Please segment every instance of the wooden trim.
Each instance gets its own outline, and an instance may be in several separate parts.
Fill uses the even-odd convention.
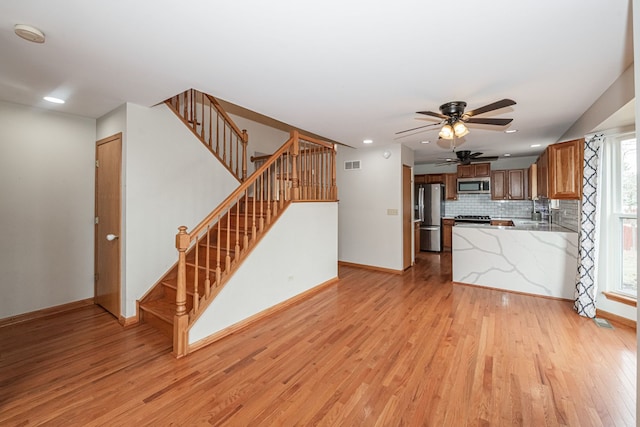
[[[0,320],[0,328],[47,317],[49,316],[56,315],[69,311],[95,304],[93,297],[85,299],[34,311],[7,317]]]
[[[472,284],[452,281],[453,284],[465,286],[475,287],[504,292],[515,294],[542,298],[547,299],[563,301],[572,302],[575,300],[559,297],[550,296],[544,295],[531,293],[502,289],[503,288],[490,287],[482,285]]]
[[[338,266],[345,266],[358,268],[388,273],[397,274],[403,274],[405,270],[398,270],[385,268],[381,267],[362,264],[348,262],[342,261],[338,261]]]
[[[637,299],[628,296],[613,292],[607,292],[603,291],[602,293],[606,298],[616,302],[628,305],[635,307],[637,307]]]
[[[596,312],[596,317],[604,318],[621,324],[625,326],[629,327],[635,330],[637,329],[637,322],[631,319],[626,318],[609,312],[603,310],[597,309]]]
[[[284,301],[276,305],[266,309],[211,335],[188,346],[188,354],[242,330],[254,324],[259,321],[267,319],[268,317],[292,306],[339,282],[339,277],[334,277],[306,291]],[[195,323],[191,323],[191,326]]]
[[[125,318],[125,317],[121,315],[118,320],[119,323],[125,328],[136,326],[139,322],[139,318],[137,314],[136,315],[131,317]]]

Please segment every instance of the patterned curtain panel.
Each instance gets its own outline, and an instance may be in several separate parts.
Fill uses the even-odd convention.
[[[598,218],[599,214],[598,203],[598,182],[599,154],[604,138],[601,133],[585,140],[584,155],[583,191],[581,211],[581,225],[579,233],[579,262],[576,280],[576,287],[574,308],[580,315],[591,318],[596,317],[597,273],[598,241]]]

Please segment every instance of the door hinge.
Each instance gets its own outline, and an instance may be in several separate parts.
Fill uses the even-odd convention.
[[[99,160],[96,160],[95,162],[95,166],[98,167],[99,167]]]
[[[96,273],[94,276],[94,281],[97,282],[99,278],[99,275]]]
[[[99,224],[99,217],[96,216],[95,219],[95,223],[96,225]]]

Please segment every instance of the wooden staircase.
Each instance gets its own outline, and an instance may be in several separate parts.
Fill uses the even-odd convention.
[[[221,283],[221,280],[212,280],[216,278],[228,277],[231,270],[238,267],[240,256],[245,254],[256,241],[251,238],[252,222],[255,217],[257,230],[261,222],[264,229],[267,219],[265,204],[273,204],[274,200],[255,203],[252,197],[240,204],[238,211],[234,212],[229,212],[204,235],[186,254],[186,276],[187,290],[186,309],[188,313],[193,310],[194,302],[199,300],[198,296],[208,295],[213,298],[220,290],[222,286],[211,287],[211,283]],[[174,319],[177,308],[176,300],[178,288],[178,265],[177,262],[139,303],[141,320],[152,325],[169,337],[173,337]],[[224,241],[218,244],[218,232],[223,236],[229,236],[232,241],[227,246]],[[238,235],[236,246],[235,235],[236,231]]]
[[[302,135],[293,130],[289,139],[271,156],[266,159],[262,158],[254,173],[246,179],[246,143],[248,139],[245,130],[238,134],[237,126],[224,124],[221,131],[214,126],[213,111],[221,107],[208,95],[191,90],[166,101],[168,105],[195,134],[241,182],[238,188],[188,233],[186,226],[180,226],[176,237],[177,261],[138,303],[140,320],[154,326],[173,340],[173,353],[177,358],[189,354],[189,329],[215,298],[248,255],[291,202],[318,201],[337,201],[335,145]],[[218,143],[215,135],[221,134],[226,142],[226,129],[232,129],[231,143]],[[222,111],[223,122],[230,118]]]

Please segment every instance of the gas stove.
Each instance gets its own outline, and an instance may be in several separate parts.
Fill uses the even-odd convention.
[[[485,223],[489,223],[492,221],[491,220],[490,216],[478,215],[458,215],[454,217],[454,219],[456,223],[478,223],[480,224]]]

